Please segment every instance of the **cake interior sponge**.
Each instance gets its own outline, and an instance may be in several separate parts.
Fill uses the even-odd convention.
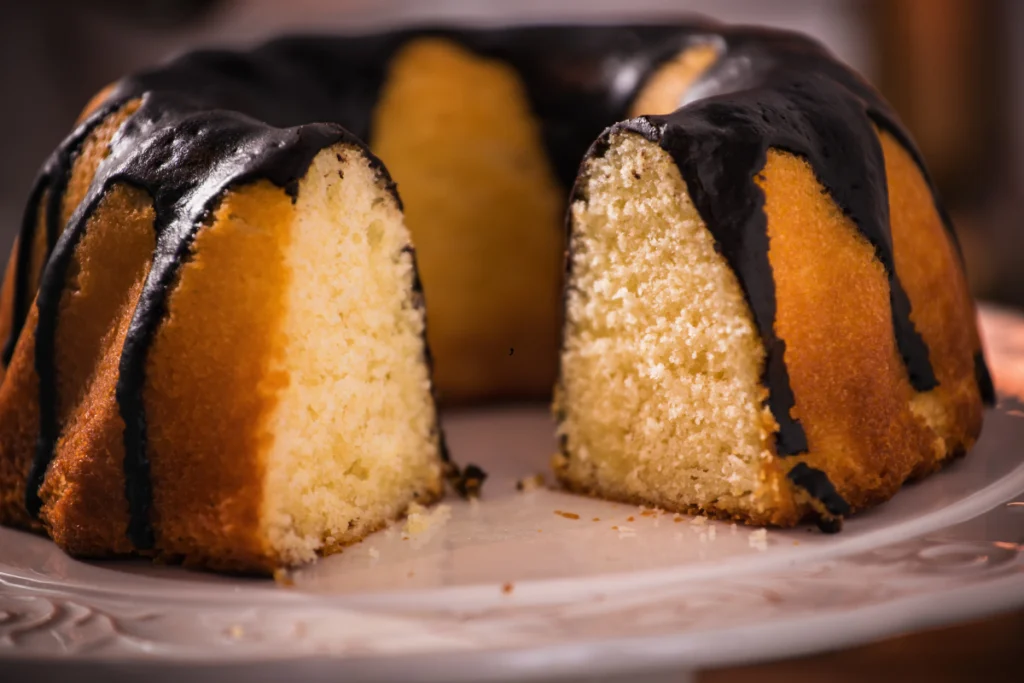
[[[567,323],[556,408],[561,418],[560,434],[566,447],[553,463],[560,479],[572,489],[605,497],[681,511],[700,511],[731,516],[757,516],[764,504],[760,471],[772,457],[769,440],[775,423],[763,402],[767,392],[760,381],[766,355],[739,284],[694,206],[676,164],[657,144],[627,132],[613,135],[605,155],[589,158],[572,209],[570,281],[567,293]]]
[[[341,164],[330,150],[316,158],[301,188],[284,261],[291,278],[277,335],[278,343],[270,373],[288,378],[280,387],[275,409],[267,416],[266,430],[275,437],[267,452],[263,525],[275,551],[287,561],[310,560],[314,554],[358,539],[400,515],[412,501],[427,502],[440,495],[441,480],[436,419],[424,349],[425,320],[421,297],[414,287],[414,265],[407,232],[394,198],[383,193],[375,173],[363,155],[348,149]]]

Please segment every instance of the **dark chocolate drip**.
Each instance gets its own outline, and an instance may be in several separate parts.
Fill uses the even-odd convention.
[[[39,493],[59,435],[57,381],[54,362],[56,325],[60,299],[64,284],[64,274],[70,262],[71,255],[81,235],[81,230],[60,233],[62,204],[74,157],[90,132],[117,107],[109,102],[87,119],[53,154],[40,181],[45,177],[50,184],[47,204],[46,225],[48,258],[41,276],[36,299],[38,314],[35,343],[35,368],[39,381],[38,391],[39,405],[39,434],[33,460],[28,475],[25,495],[26,507],[30,515],[37,516],[42,505]],[[22,236],[32,239],[34,231],[26,229],[38,221],[38,198],[27,210]],[[15,322],[19,328],[24,325],[24,317],[15,316]],[[12,327],[11,352],[17,339]],[[23,264],[19,262],[16,276],[20,277]],[[57,245],[64,243],[64,248],[58,250]],[[25,266],[27,280],[28,262]]]
[[[768,405],[779,426],[777,449],[782,456],[806,452],[807,441],[801,424],[790,415],[794,400],[784,359],[785,343],[775,333],[776,300],[774,279],[768,256],[769,243],[763,192],[754,180],[765,165],[768,149],[775,148],[806,158],[824,188],[873,247],[888,276],[892,319],[897,345],[914,389],[925,392],[937,386],[927,347],[910,319],[910,303],[896,272],[889,222],[887,186],[883,154],[868,111],[885,111],[884,103],[857,76],[837,63],[813,41],[793,34],[738,31],[726,34],[727,52],[694,87],[701,98],[668,115],[643,117],[622,123],[612,130],[631,130],[657,143],[672,156],[688,186],[691,198],[714,236],[719,249],[737,275],[763,339],[767,355],[764,380],[769,389]]]
[[[394,53],[411,39],[428,36],[448,38],[481,55],[508,63],[521,77],[557,175],[568,189],[574,182],[581,157],[607,124],[624,119],[635,94],[655,68],[694,41],[717,41],[725,54],[692,91],[706,98],[667,116],[633,120],[620,126],[658,140],[679,163],[700,209],[742,282],[769,353],[765,374],[770,406],[780,425],[779,452],[792,454],[807,449],[803,429],[788,413],[794,403],[784,360],[784,342],[774,336],[774,285],[768,260],[762,194],[753,181],[771,145],[807,157],[826,188],[872,244],[889,273],[897,340],[916,389],[935,385],[925,347],[909,320],[909,304],[893,268],[881,150],[871,128],[871,120],[895,135],[925,171],[918,152],[891,112],[873,90],[815,43],[794,34],[747,29],[723,29],[706,23],[683,26],[601,27],[530,27],[496,30],[414,29],[373,36],[291,38],[272,42],[249,52],[200,51],[123,80],[97,112],[61,145],[41,172],[24,218],[17,262],[13,329],[3,356],[8,361],[31,302],[28,279],[39,200],[48,188],[47,238],[51,247],[60,231],[60,208],[74,155],[91,129],[119,105],[140,97],[143,103],[116,134],[88,192],[56,245],[40,286],[36,362],[40,381],[41,431],[27,496],[30,509],[38,511],[38,490],[58,437],[54,343],[59,302],[71,257],[92,212],[111,185],[123,182],[146,190],[156,209],[157,249],[121,355],[117,400],[124,421],[126,492],[131,512],[130,538],[141,548],[153,545],[149,513],[151,501],[143,393],[147,350],[166,311],[166,298],[196,234],[226,188],[263,177],[293,193],[315,153],[332,142],[369,139],[374,108]],[[988,374],[980,360],[979,384]]]
[[[976,380],[978,385],[982,401],[985,405],[992,406],[996,404],[996,393],[993,380],[985,360],[983,352],[979,350],[974,354],[974,367]]]
[[[789,472],[787,476],[794,484],[802,488],[812,497],[822,503],[828,513],[836,517],[842,517],[850,514],[850,506],[837,491],[825,472],[809,466],[803,462],[798,462]]]
[[[15,261],[14,288],[12,307],[12,318],[9,336],[5,343],[2,353],[2,361],[5,367],[9,365],[30,307],[31,299],[29,292],[29,282],[38,216],[38,208],[49,183],[49,174],[43,173],[37,180],[30,194],[20,230]]]
[[[18,252],[16,257],[11,330],[0,357],[5,367],[9,364],[33,299],[35,293],[29,282],[36,241],[36,233],[42,196],[48,191],[45,216],[46,252],[41,261],[44,265],[62,230],[61,219],[63,199],[74,159],[87,137],[103,120],[111,109],[104,107],[79,124],[43,165],[31,191],[19,234]]]

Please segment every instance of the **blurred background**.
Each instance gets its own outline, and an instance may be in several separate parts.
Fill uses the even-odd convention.
[[[561,0],[0,0],[0,255],[7,253],[20,223],[24,202],[38,167],[71,126],[83,105],[96,91],[125,73],[204,44],[244,46],[283,32],[358,31],[395,23],[454,21],[490,25],[510,20],[665,21],[691,11],[725,21],[770,25],[798,30],[815,36],[884,91],[915,136],[953,216],[964,249],[973,291],[982,298],[1024,307],[1024,0]],[[850,651],[705,674],[704,683],[894,680],[1009,680],[998,672],[1019,671],[1019,648],[1024,630],[1024,613],[933,633],[917,634]]]
[[[196,46],[215,44],[246,45],[283,32],[362,30],[393,23],[460,21],[464,23],[491,24],[520,20],[662,21],[691,11],[730,22],[765,24],[799,30],[815,36],[881,88],[916,137],[950,209],[961,238],[975,295],[991,300],[1024,306],[1024,113],[1024,2],[1013,0],[641,0],[517,0],[51,0],[0,0],[0,143],[0,253],[7,254],[16,233],[24,201],[38,166],[66,133],[89,96],[122,74]]]

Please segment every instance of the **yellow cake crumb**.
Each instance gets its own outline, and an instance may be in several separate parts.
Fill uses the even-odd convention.
[[[536,473],[536,474],[517,480],[516,485],[516,490],[522,492],[528,492],[543,488],[545,485],[545,479],[543,473]]]
[[[403,532],[408,536],[415,536],[431,531],[435,531],[446,523],[450,519],[452,511],[451,506],[446,504],[441,504],[430,510],[416,503],[412,503],[409,507]]]
[[[768,546],[768,534],[767,529],[762,528],[754,531],[751,531],[748,536],[748,543],[750,547],[762,552],[767,550]]]

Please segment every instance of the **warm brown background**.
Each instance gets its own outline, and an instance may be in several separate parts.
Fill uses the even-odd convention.
[[[192,46],[213,43],[246,44],[277,33],[364,27],[382,21],[435,20],[495,21],[495,16],[525,15],[552,20],[586,16],[604,19],[632,19],[695,11],[727,21],[770,24],[810,32],[881,87],[915,134],[951,210],[961,237],[975,294],[1024,306],[1024,43],[1024,2],[1009,0],[653,0],[599,0],[568,2],[553,0],[187,0],[0,0],[0,253],[6,253],[16,233],[23,202],[37,167],[68,129],[89,95],[121,74]],[[981,622],[904,637],[856,649],[770,664],[704,673],[699,679],[705,683],[836,681],[1024,681],[1024,611]]]

